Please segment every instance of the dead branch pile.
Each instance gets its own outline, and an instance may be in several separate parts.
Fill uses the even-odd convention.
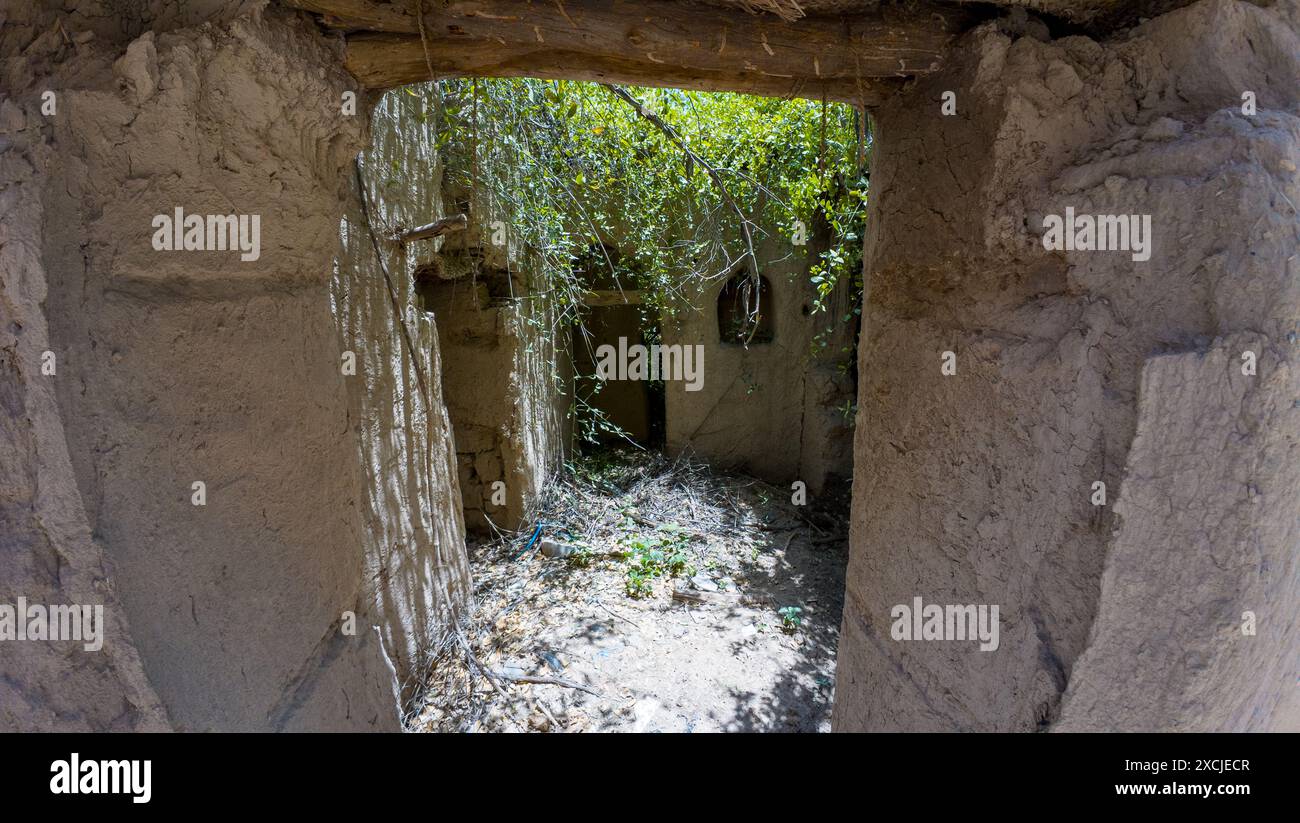
[[[557,626],[573,623],[576,615],[596,615],[636,628],[673,606],[673,586],[689,586],[701,577],[727,591],[744,587],[747,565],[764,550],[789,546],[789,537],[801,529],[826,534],[813,516],[790,504],[790,492],[751,477],[715,474],[705,463],[685,457],[670,460],[657,452],[605,452],[567,466],[549,485],[525,528],[470,547],[475,585],[474,605],[464,630],[470,653],[452,649],[435,663],[418,707],[408,717],[408,727],[436,731],[517,730],[571,728],[581,715],[566,703],[566,724],[533,694],[532,684],[562,685],[581,706],[608,711],[621,698],[561,675],[562,667],[547,659],[538,639]],[[635,601],[625,588],[629,559],[640,545],[671,541],[688,559],[688,569],[653,581]],[[547,540],[577,550],[563,559],[547,559],[540,550]]]

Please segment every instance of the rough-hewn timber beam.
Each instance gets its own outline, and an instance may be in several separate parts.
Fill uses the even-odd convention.
[[[507,49],[492,43],[470,43],[440,39],[429,42],[430,60],[436,77],[528,77],[590,81],[626,85],[668,87],[715,91],[727,91],[769,96],[799,96],[819,98],[824,90],[828,100],[875,105],[885,88],[903,82],[827,78],[814,81],[806,78],[774,77],[742,72],[712,72],[706,75],[689,69],[619,58],[533,48]],[[349,37],[346,66],[366,87],[380,89],[430,79],[423,47],[419,39],[392,35],[362,35]]]
[[[413,11],[419,0],[395,3],[378,0],[282,0],[285,5],[320,15],[322,23],[332,28],[395,33],[416,33],[418,29]],[[423,0],[426,10],[439,0]]]
[[[969,12],[948,7],[911,6],[907,14],[889,9],[834,18],[806,18],[790,23],[777,18],[661,0],[426,0],[424,18],[429,60],[437,76],[519,76],[732,91],[781,96],[792,95],[871,103],[890,84],[880,80],[913,76],[935,71],[953,38],[973,21]],[[320,14],[323,23],[349,32],[347,66],[367,87],[382,88],[430,79],[414,7],[367,0],[282,0],[289,5]]]

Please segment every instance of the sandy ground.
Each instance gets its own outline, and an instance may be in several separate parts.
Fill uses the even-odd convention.
[[[477,663],[494,677],[469,677],[464,656],[453,650],[442,659],[410,728],[425,731],[828,731],[846,552],[840,517],[788,504],[789,493],[748,477],[714,475],[698,464],[685,468],[657,459],[650,465],[620,465],[557,488],[542,518],[542,535],[526,550],[532,531],[471,547],[476,606],[467,632]],[[642,546],[661,547],[678,564],[629,594],[629,568],[637,568]],[[543,538],[587,549],[577,558],[548,558],[539,551]],[[673,600],[674,589],[713,601],[702,604]],[[783,607],[798,607],[797,626],[781,617]],[[528,683],[517,678],[538,678],[558,682]]]

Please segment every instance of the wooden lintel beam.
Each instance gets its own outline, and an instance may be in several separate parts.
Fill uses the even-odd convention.
[[[763,96],[820,98],[824,92],[829,101],[876,105],[887,91],[902,84],[902,80],[776,77],[744,72],[701,72],[647,62],[531,48],[509,49],[493,44],[469,44],[439,40],[429,42],[430,57],[426,64],[424,45],[419,38],[396,35],[369,35],[348,37],[345,66],[367,88],[382,89],[429,80],[429,62],[436,77],[530,77],[542,79],[577,80],[617,84],[745,93]]]
[[[379,0],[281,0],[285,5],[319,15],[322,23],[328,27],[340,29],[400,33],[418,33],[416,18],[413,13],[415,2],[383,2]],[[423,0],[426,6],[432,5],[438,0]]]
[[[878,80],[906,78],[936,71],[950,42],[975,19],[968,10],[913,4],[906,13],[889,8],[832,18],[805,18],[791,22],[770,16],[656,0],[425,0],[423,43],[412,5],[363,0],[281,0],[287,4],[322,15],[322,22],[349,32],[347,66],[366,87],[382,88],[429,79],[429,62],[436,76],[524,76],[742,92],[779,96],[795,95],[871,104],[881,90]]]

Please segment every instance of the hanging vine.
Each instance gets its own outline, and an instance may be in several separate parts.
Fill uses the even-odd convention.
[[[841,282],[860,290],[861,241],[866,202],[870,138],[855,108],[818,100],[791,100],[664,89],[630,89],[579,82],[520,79],[443,80],[420,91],[434,96],[439,118],[437,144],[451,189],[472,193],[483,227],[501,221],[508,229],[510,250],[529,255],[530,299],[541,299],[548,309],[526,313],[528,322],[552,324],[544,332],[559,340],[575,327],[579,346],[591,344],[583,322],[586,296],[596,276],[620,289],[639,290],[643,330],[652,338],[660,320],[692,306],[701,286],[745,270],[753,279],[746,342],[758,331],[758,273],[770,264],[799,254],[811,254],[806,271],[817,294],[810,311],[823,319],[813,347],[824,348],[840,324],[855,323],[858,301],[850,297],[847,312],[833,317],[829,297]],[[574,419],[595,431],[605,425],[589,398],[576,397]],[[762,249],[782,251],[772,259],[762,259]],[[804,247],[815,229],[822,242]]]
[[[640,289],[647,314],[677,311],[686,286],[733,272],[739,262],[756,255],[753,234],[776,231],[788,234],[793,249],[797,233],[822,221],[829,227],[831,242],[809,269],[813,284],[824,299],[845,276],[853,277],[860,262],[861,227],[867,196],[868,147],[864,147],[856,110],[839,104],[663,89],[616,89],[588,83],[518,79],[477,79],[440,82],[445,126],[438,137],[451,174],[466,188],[484,189],[514,238],[542,255],[545,287],[565,305],[577,307],[583,299],[579,268],[596,263],[621,285]],[[603,243],[621,250],[618,262],[603,253]],[[757,270],[770,261],[753,259]]]

